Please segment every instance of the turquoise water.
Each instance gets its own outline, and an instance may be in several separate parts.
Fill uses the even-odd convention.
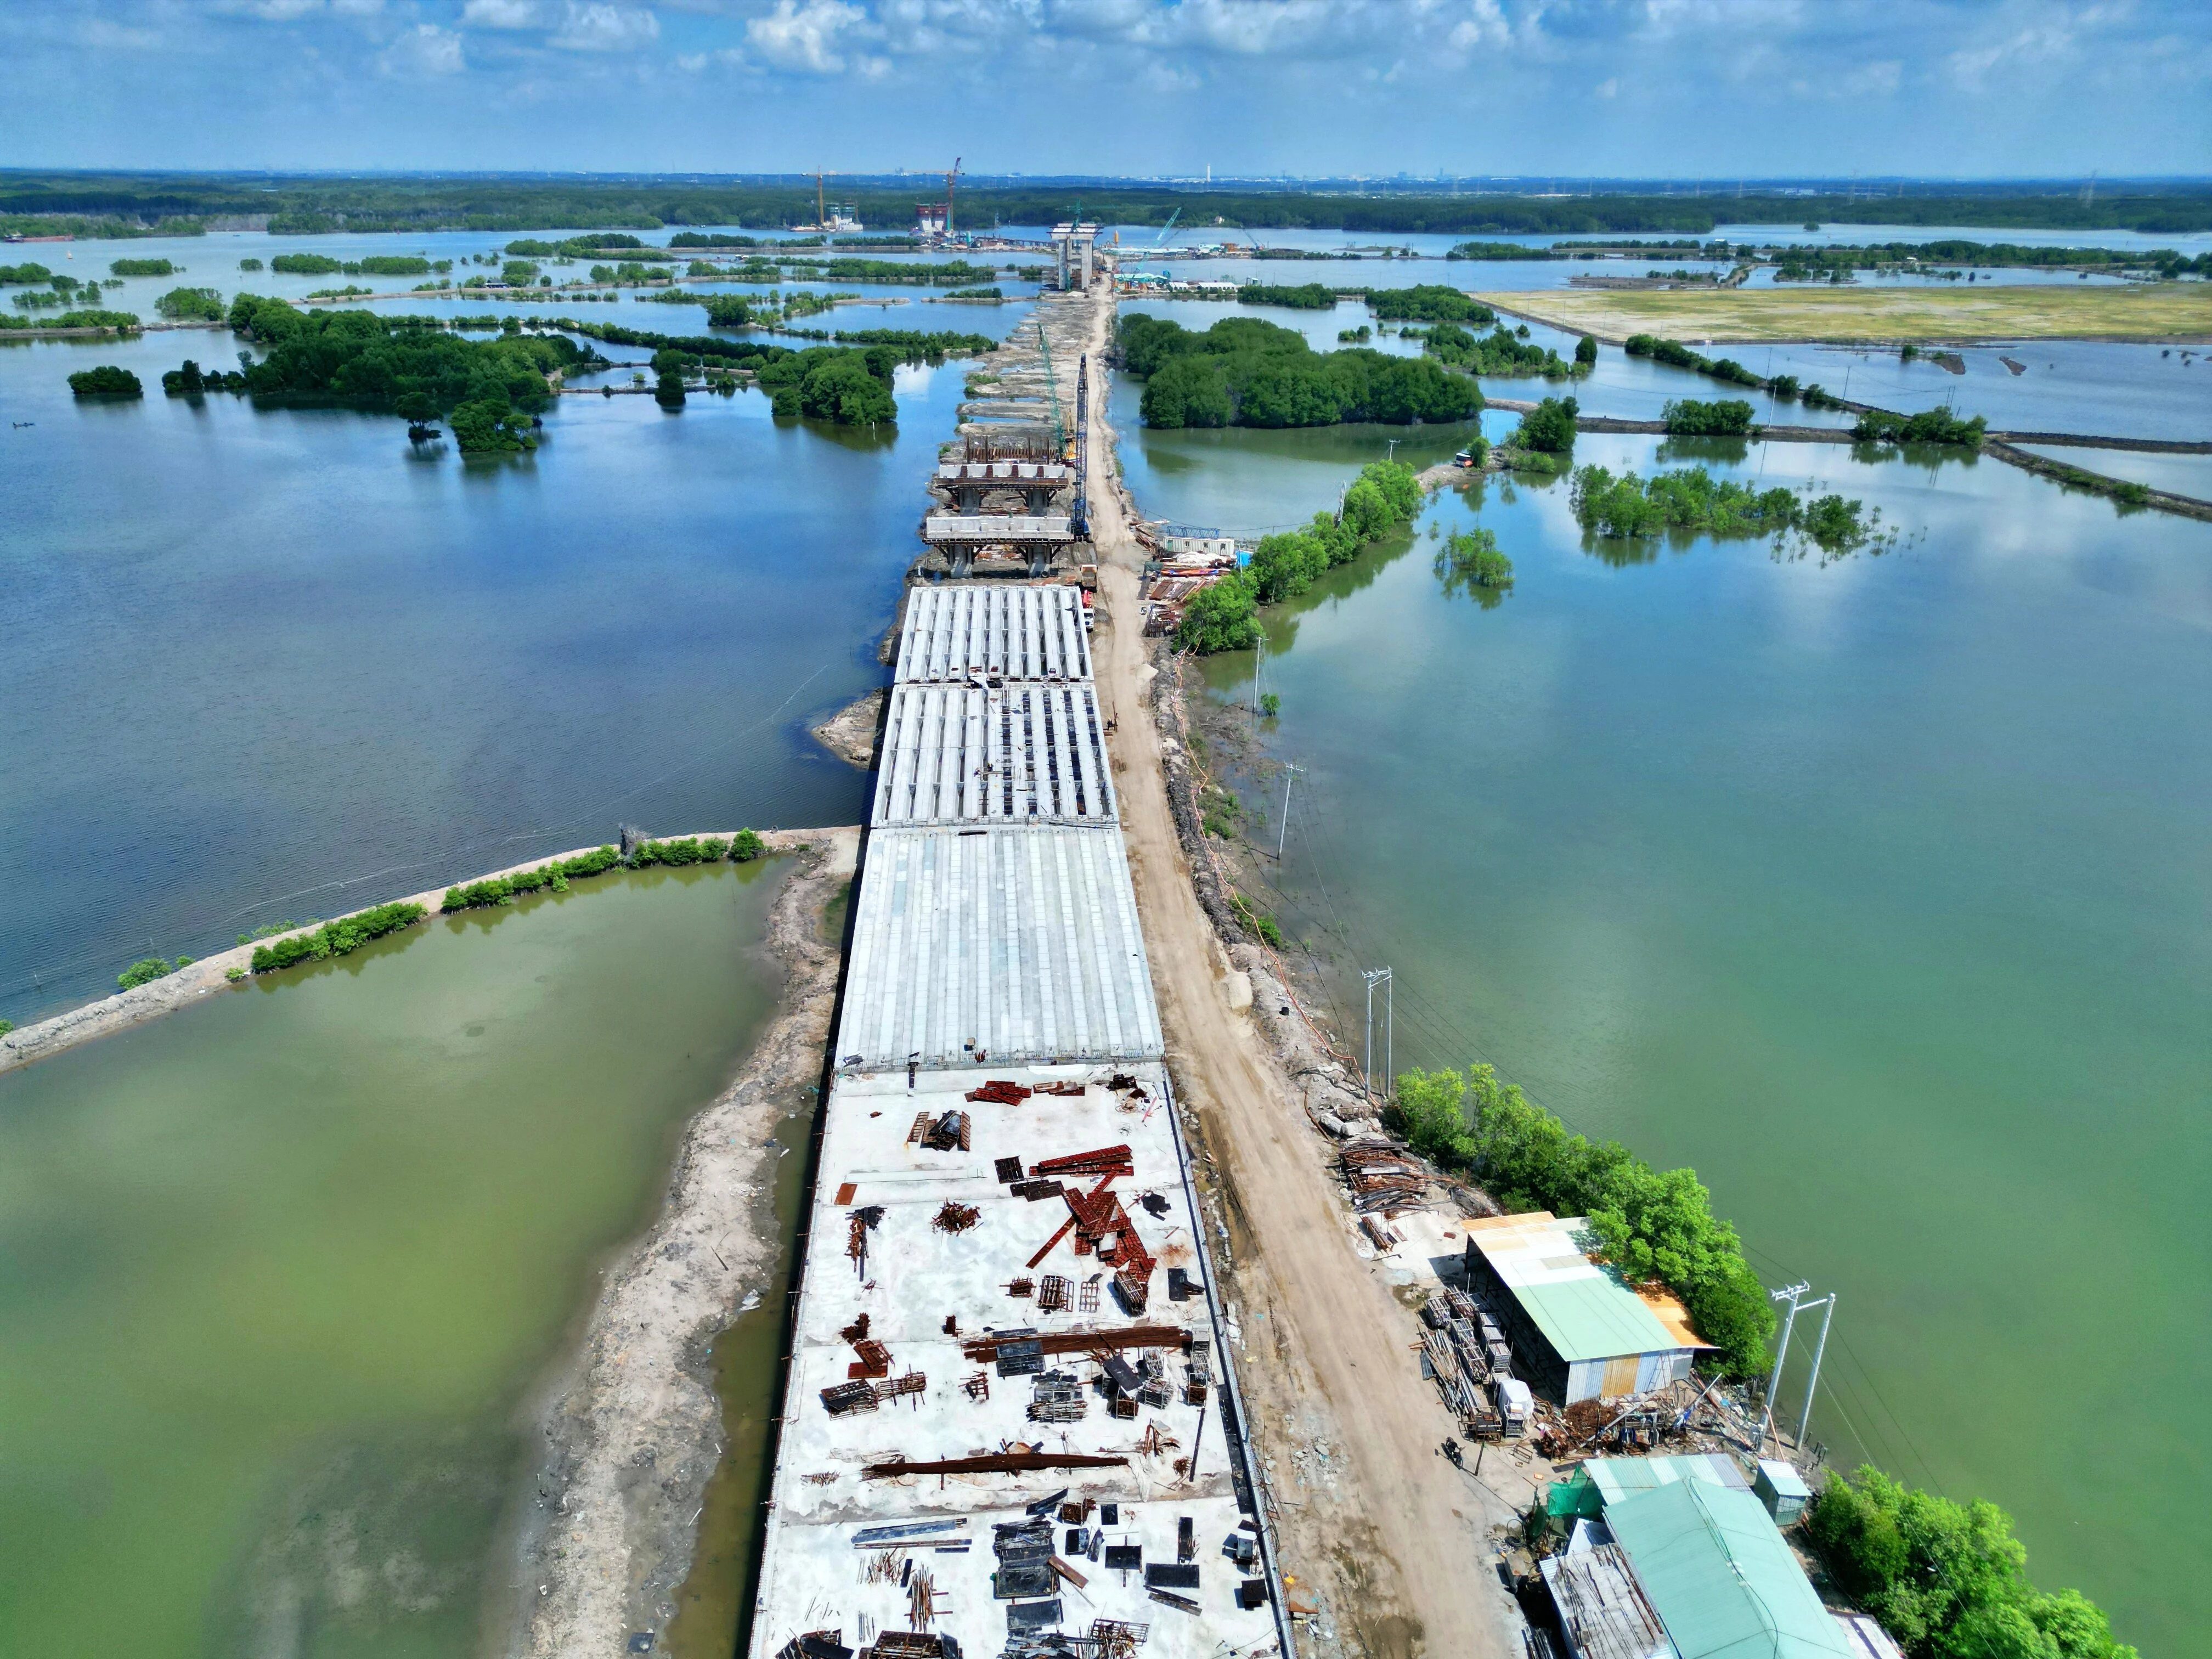
[[[1705,446],[1696,457],[1719,470],[1856,495],[1904,533],[1894,551],[1832,562],[1755,542],[1586,543],[1564,488],[1496,481],[1441,499],[1419,528],[1267,617],[1265,756],[1298,763],[1286,859],[1263,896],[1331,987],[1340,1030],[1358,1042],[1358,969],[1394,967],[1399,1064],[1492,1062],[1578,1128],[1700,1171],[1771,1285],[1802,1277],[1841,1297],[1812,1430],[1845,1466],[1864,1458],[1954,1496],[1989,1496],[2015,1512],[2040,1582],[2081,1586],[2147,1653],[2185,1651],[2212,1606],[2185,1565],[2212,1548],[2196,1488],[2212,1474],[2193,1397],[2212,1360],[2200,1291],[2212,1263],[2198,1220],[2212,1174],[2202,1113],[2212,1085],[2212,867],[2200,853],[2212,799],[2212,526],[2114,510],[1991,462],[1863,461],[1844,449]],[[1226,520],[1270,489],[1301,512],[1326,501],[1381,433],[1219,434],[1194,469],[1188,434],[1139,434],[1124,452],[1139,505]],[[1489,527],[1516,567],[1513,592],[1492,609],[1446,593],[1432,571],[1431,529]],[[1583,436],[1577,459],[1648,471],[1661,459],[1656,440]],[[1272,852],[1279,775],[1237,779]],[[1218,698],[1249,698],[1248,653],[1207,663]],[[1802,1347],[1781,1391],[1793,1415],[1806,1376]]]
[[[728,1081],[768,1010],[775,978],[757,949],[781,871],[769,864],[614,877],[408,931],[340,961],[290,971],[0,1079],[0,1624],[9,1653],[184,1659],[247,1653],[368,1659],[470,1654],[517,1602],[499,1540],[541,1448],[520,1407],[568,1340],[603,1257],[638,1230],[657,1199],[678,1127]]]

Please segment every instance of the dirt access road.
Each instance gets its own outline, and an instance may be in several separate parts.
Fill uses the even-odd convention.
[[[1255,1437],[1279,1501],[1284,1571],[1297,1581],[1291,1595],[1322,1607],[1316,1650],[1386,1658],[1519,1659],[1506,1596],[1493,1570],[1490,1529],[1528,1499],[1529,1484],[1510,1458],[1492,1457],[1480,1483],[1438,1455],[1449,1421],[1410,1348],[1419,1330],[1382,1275],[1356,1253],[1321,1140],[1297,1106],[1297,1094],[1245,1014],[1230,1007],[1227,959],[1197,901],[1168,802],[1159,734],[1143,696],[1151,672],[1140,626],[1141,552],[1130,533],[1115,482],[1102,374],[1091,378],[1089,502],[1104,604],[1093,646],[1099,693],[1115,727],[1112,745],[1128,852],[1174,1078],[1195,1113],[1231,1229],[1232,1270],[1225,1284],[1244,1339],[1239,1365]],[[1115,307],[1102,302],[1090,350],[1101,362]]]

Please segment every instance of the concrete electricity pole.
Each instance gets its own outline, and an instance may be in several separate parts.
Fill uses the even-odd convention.
[[[1809,1289],[1809,1282],[1803,1281],[1768,1292],[1771,1300],[1777,1304],[1788,1303],[1782,1334],[1766,1391],[1759,1429],[1753,1452],[1754,1462],[1763,1455],[1766,1437],[1774,1413],[1774,1401],[1801,1299]]]
[[[1836,1302],[1836,1293],[1832,1292],[1825,1299],[1825,1310],[1812,1368],[1806,1391],[1804,1405],[1801,1416],[1799,1443],[1801,1448],[1805,1443],[1818,1377]]]
[[[1390,1079],[1394,1023],[1394,999],[1393,970],[1387,967],[1382,969],[1362,971],[1367,992],[1364,1045],[1363,1055],[1364,1081],[1371,1096],[1373,1090],[1371,1067],[1373,995],[1378,983],[1386,988],[1386,1097]]]
[[[1285,787],[1281,822],[1279,825],[1279,844],[1277,855],[1279,866],[1282,860],[1287,827],[1287,814],[1292,779],[1298,768],[1294,763],[1285,763]]]

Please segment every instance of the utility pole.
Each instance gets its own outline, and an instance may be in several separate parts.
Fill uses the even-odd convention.
[[[1294,763],[1285,763],[1285,786],[1281,821],[1279,826],[1278,866],[1283,859],[1287,827],[1287,815],[1292,779],[1299,768]]]
[[[1255,646],[1255,666],[1252,705],[1253,737],[1255,743],[1257,738],[1257,723],[1260,717],[1260,696],[1261,669],[1265,650],[1265,632],[1263,627],[1260,631]]]
[[[1373,995],[1378,983],[1386,989],[1386,1096],[1389,1080],[1387,1074],[1392,1064],[1392,1042],[1394,1023],[1393,969],[1363,970],[1366,988],[1365,1033],[1363,1056],[1364,1085],[1371,1096],[1373,1092],[1371,1066]]]
[[[1392,438],[1387,441],[1386,461],[1395,461],[1395,450],[1397,444],[1401,440]]]
[[[1772,1420],[1775,1397],[1801,1299],[1810,1288],[1808,1282],[1801,1281],[1794,1285],[1770,1291],[1770,1299],[1778,1304],[1789,1303],[1783,1333],[1768,1384],[1760,1425],[1752,1453],[1755,1462],[1763,1454],[1768,1431]]]
[[[1804,1445],[1809,1423],[1809,1413],[1814,1401],[1818,1376],[1836,1303],[1836,1294],[1832,1292],[1826,1298],[1826,1308],[1806,1392],[1804,1407],[1801,1414],[1799,1445]]]

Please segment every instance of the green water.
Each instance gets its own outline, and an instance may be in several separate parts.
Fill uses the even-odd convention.
[[[649,1215],[680,1124],[729,1079],[769,1008],[774,979],[757,947],[780,876],[775,865],[615,877],[415,930],[336,963],[291,972],[0,1079],[0,1462],[9,1496],[0,1514],[0,1650],[52,1656],[465,1656],[509,1607],[500,1533],[536,1450],[520,1409],[574,1333],[599,1263]]]
[[[2014,1510],[2040,1583],[2078,1584],[2148,1656],[2193,1651],[2212,1618],[2212,1589],[2186,1563],[2212,1559],[2201,1389],[2212,1368],[2205,1202],[2212,1189],[2212,528],[2069,495],[2003,465],[1881,462],[1785,445],[1705,452],[1716,469],[1843,489],[1906,532],[1895,552],[1829,562],[1698,538],[1633,546],[1586,544],[1559,485],[1445,495],[1419,529],[1267,617],[1274,647],[1262,671],[1283,711],[1258,733],[1266,757],[1299,763],[1286,858],[1263,897],[1321,963],[1352,1047],[1360,1040],[1358,968],[1395,968],[1399,1065],[1491,1060],[1583,1131],[1619,1137],[1656,1163],[1696,1166],[1771,1285],[1802,1277],[1841,1297],[1811,1429],[1845,1466],[1868,1456],[1911,1481]],[[1431,569],[1431,525],[1488,526],[1517,568],[1513,593],[1492,609],[1447,593]],[[1263,447],[1212,446],[1224,503],[1254,500],[1272,479],[1296,512],[1327,499],[1274,434]],[[1140,506],[1206,522],[1188,441],[1167,434],[1155,477],[1140,434],[1130,470]],[[1247,765],[1238,781],[1270,853],[1281,778]],[[1650,470],[1655,441],[1584,435],[1580,459]],[[1248,653],[1207,665],[1216,697],[1249,698]],[[1782,1393],[1795,1419],[1804,1348]]]

